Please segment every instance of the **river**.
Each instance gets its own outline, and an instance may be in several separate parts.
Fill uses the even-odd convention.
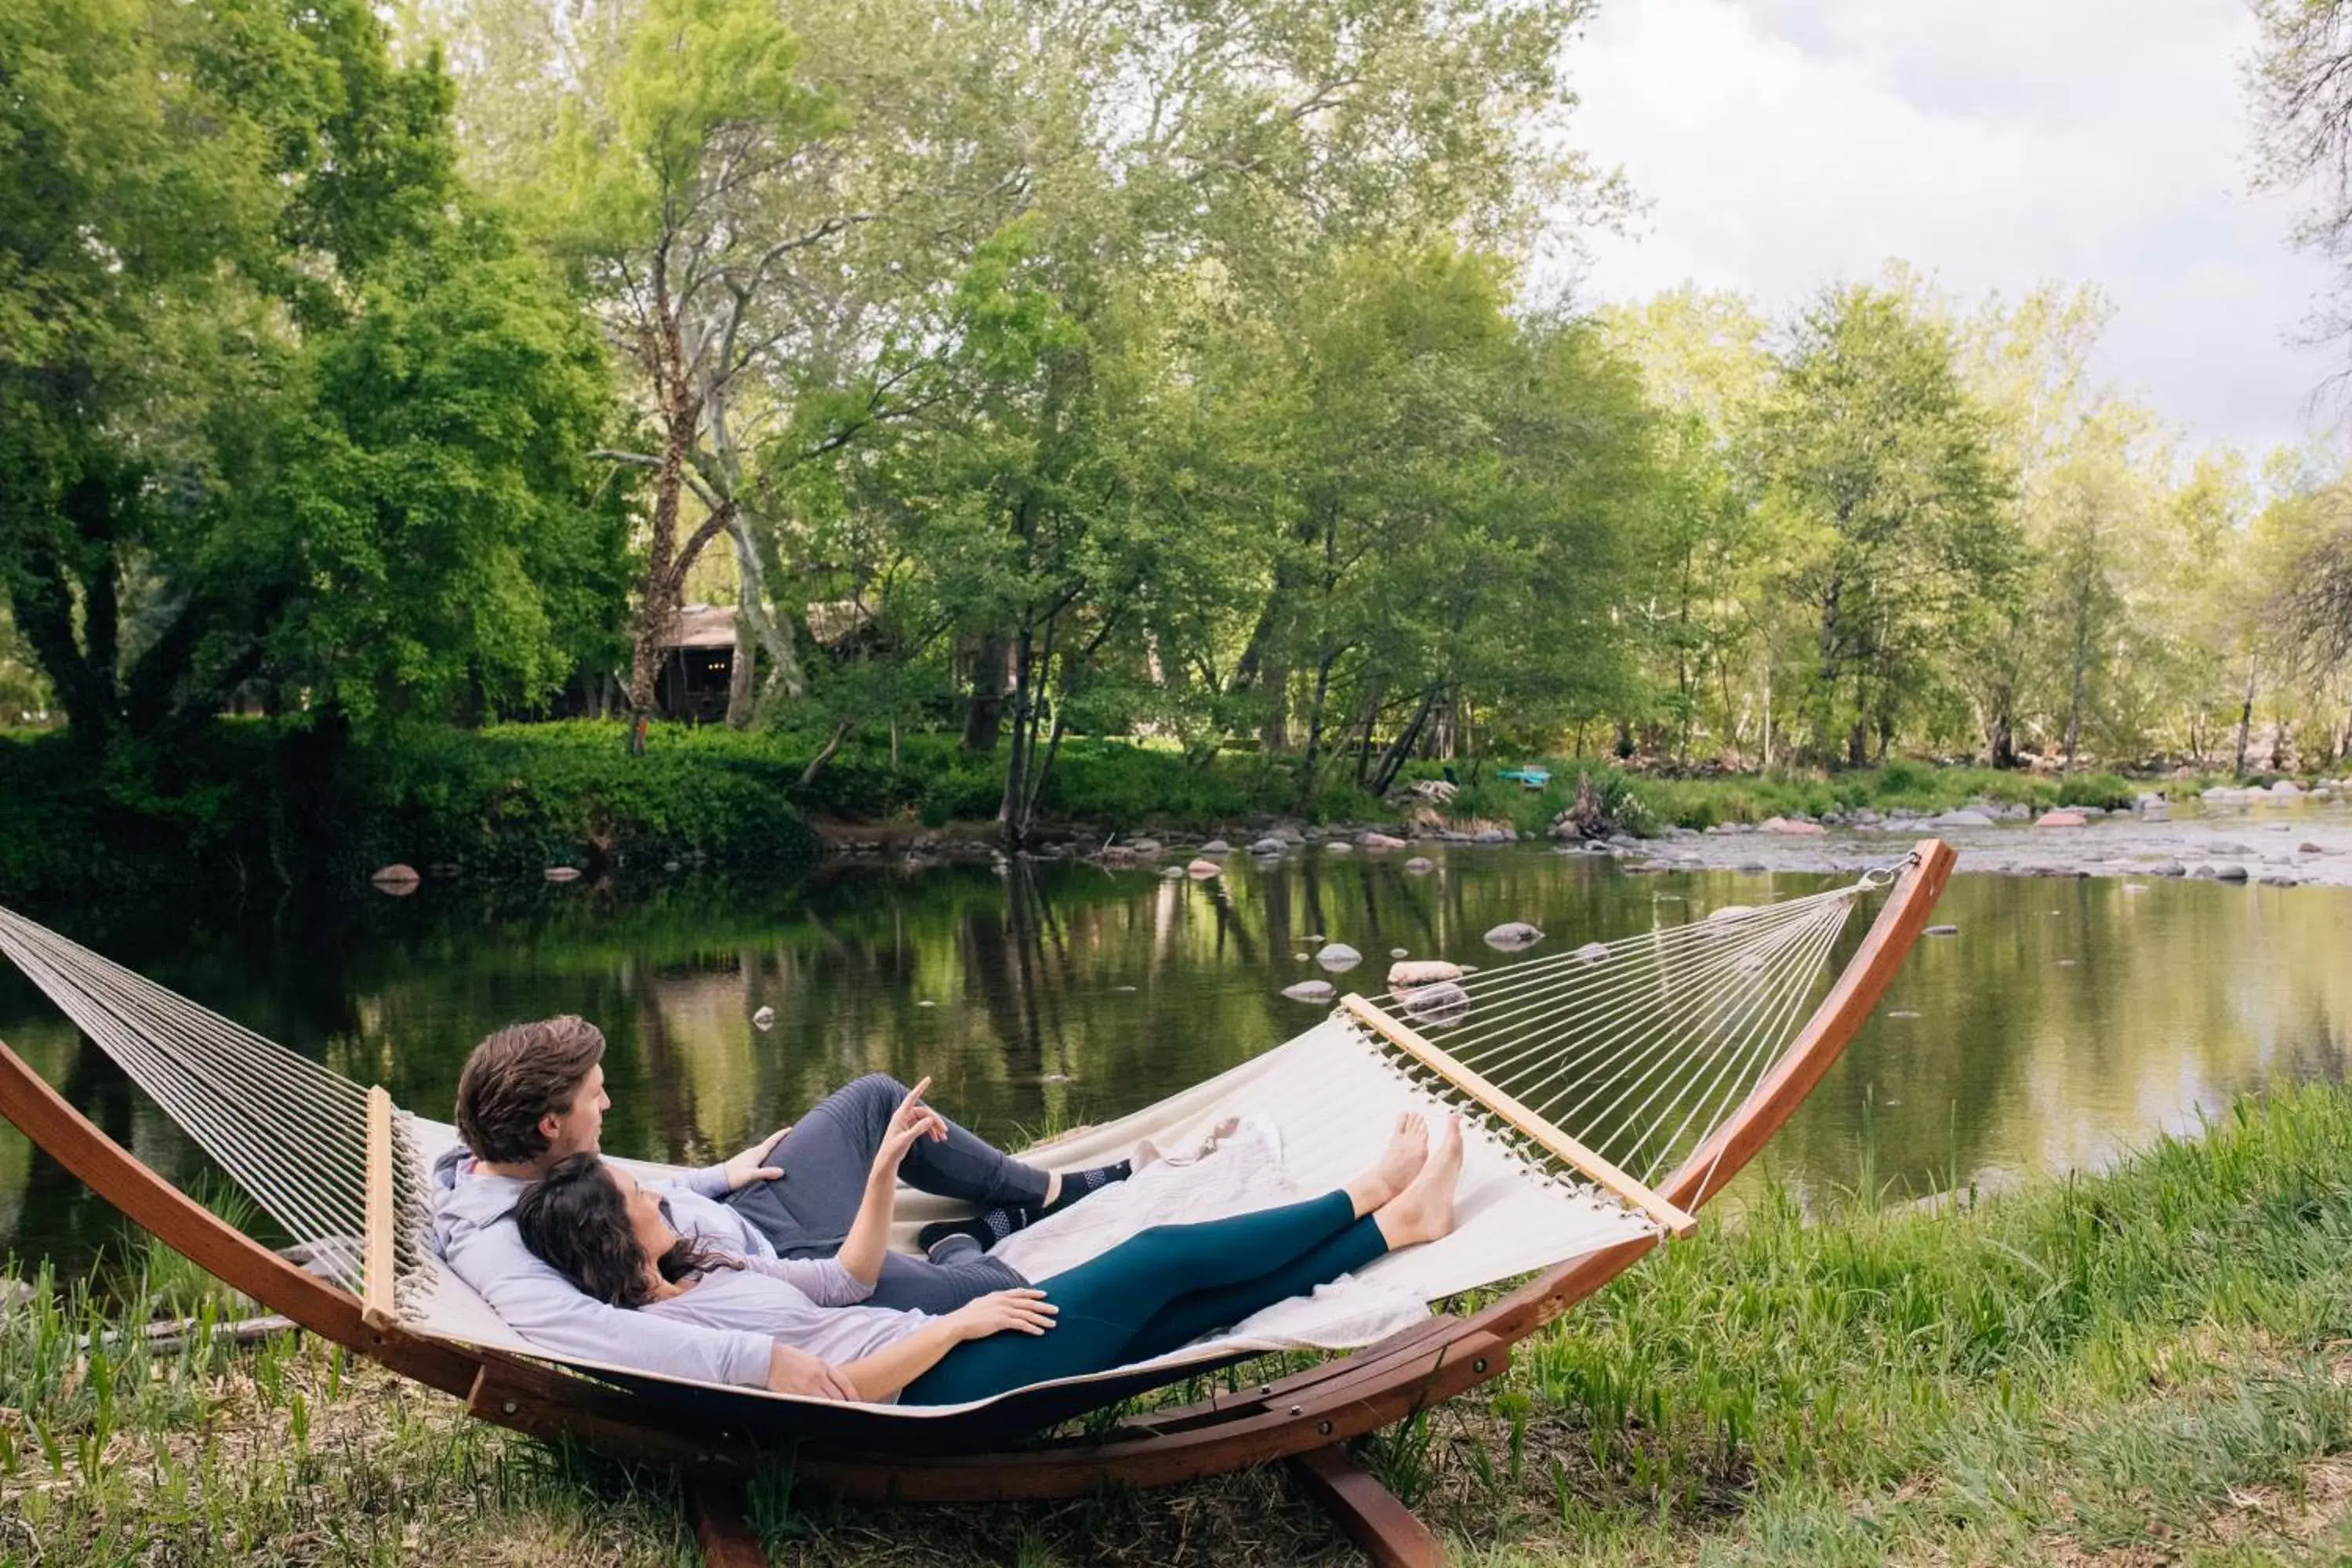
[[[607,1149],[677,1160],[715,1159],[791,1118],[830,1086],[872,1069],[935,1079],[937,1103],[999,1141],[1123,1113],[1278,1043],[1322,1016],[1280,989],[1320,973],[1300,956],[1328,937],[1369,955],[1347,984],[1375,993],[1390,952],[1492,962],[1480,935],[1501,921],[1530,921],[1549,934],[1537,952],[1816,889],[1846,874],[1812,869],[1682,868],[1633,874],[1612,859],[1527,847],[1433,849],[1434,870],[1408,871],[1405,856],[1303,852],[1265,866],[1236,855],[1213,881],[1165,880],[1154,868],[828,865],[805,882],[769,884],[690,872],[648,887],[428,885],[418,896],[229,920],[156,909],[73,914],[71,932],[170,985],[361,1080],[384,1082],[401,1104],[446,1119],[459,1064],[476,1038],[509,1021],[568,1010],[595,1020],[609,1037]],[[1969,874],[1967,855],[1935,918],[1958,932],[1923,940],[1859,1039],[1759,1165],[1808,1199],[1870,1179],[1912,1194],[2098,1164],[2268,1083],[2342,1077],[2352,1031],[2352,888],[2243,885],[2127,875],[2077,879]],[[202,1156],[12,971],[0,976],[0,1036],[158,1170],[201,1185]],[[125,1245],[127,1226],[11,1129],[0,1124],[0,1251],[79,1273]],[[1869,840],[1843,836],[1813,852],[1856,860]]]

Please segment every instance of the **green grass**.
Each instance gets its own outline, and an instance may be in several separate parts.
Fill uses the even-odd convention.
[[[1519,1348],[1507,1377],[1362,1446],[1373,1468],[1450,1534],[1465,1563],[1795,1564],[2198,1561],[2231,1563],[2339,1560],[2352,1536],[2352,1090],[2315,1087],[2242,1104],[2195,1140],[2162,1140],[2116,1169],[1931,1213],[1858,1191],[1808,1216],[1783,1194],[1662,1254]],[[689,1562],[676,1483],[565,1456],[458,1419],[455,1406],[299,1341],[235,1352],[198,1336],[172,1353],[79,1348],[111,1319],[86,1297],[52,1298],[46,1282],[36,1307],[0,1324],[0,1561],[10,1561],[9,1519],[37,1531],[47,1565],[131,1562],[151,1539],[190,1562],[269,1563],[293,1539],[309,1561],[482,1563]],[[765,1489],[754,1501],[780,1563],[1347,1563],[1346,1548],[1276,1473],[1258,1472],[1161,1494],[1000,1510],[860,1509]]]

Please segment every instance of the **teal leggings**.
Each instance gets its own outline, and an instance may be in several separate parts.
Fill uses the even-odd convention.
[[[1371,1217],[1356,1218],[1347,1193],[1336,1192],[1314,1200],[1215,1221],[1150,1227],[1086,1264],[1043,1280],[1038,1287],[1059,1310],[1054,1327],[1040,1336],[1010,1331],[958,1345],[904,1391],[902,1403],[934,1405],[984,1399],[1019,1387],[1150,1359],[1364,1266],[1387,1251],[1385,1242]]]

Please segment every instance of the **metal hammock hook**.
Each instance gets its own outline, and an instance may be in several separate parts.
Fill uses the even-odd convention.
[[[1885,865],[1865,869],[1855,885],[1854,891],[1879,890],[1892,887],[1903,872],[1920,864],[1922,857],[1916,848],[1896,860]]]

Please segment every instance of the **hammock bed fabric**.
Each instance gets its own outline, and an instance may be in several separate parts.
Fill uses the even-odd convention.
[[[1332,1447],[1501,1373],[1514,1344],[1694,1223],[1691,1214],[1744,1167],[1843,1053],[1924,927],[1956,857],[1929,838],[1895,867],[1844,888],[1511,964],[1347,999],[1318,1028],[1167,1101],[1036,1151],[1041,1163],[1076,1169],[1153,1135],[1171,1147],[1236,1110],[1279,1121],[1285,1172],[1303,1192],[1328,1188],[1364,1163],[1397,1110],[1464,1110],[1469,1146],[1454,1236],[1379,1260],[1364,1280],[1429,1302],[1532,1272],[1533,1278],[1473,1316],[1428,1315],[1368,1346],[1281,1380],[1126,1418],[1108,1434],[1005,1445],[1076,1415],[1279,1345],[1351,1343],[1344,1326],[1269,1339],[1243,1328],[1145,1364],[1024,1389],[971,1405],[918,1408],[829,1403],[649,1376],[618,1364],[554,1360],[507,1330],[429,1252],[426,1168],[455,1131],[395,1110],[388,1097],[272,1044],[3,910],[1,949],[312,1255],[310,1273],[213,1215],[102,1134],[0,1041],[0,1113],[129,1217],[226,1282],[302,1326],[461,1399],[481,1418],[542,1437],[568,1436],[613,1456],[724,1479],[748,1475],[764,1451],[793,1446],[795,1479],[856,1498],[960,1501],[1079,1496],[1107,1483],[1154,1487]],[[1353,1529],[1381,1510],[1327,1454],[1318,1486]],[[1832,981],[1827,969],[1852,908],[1881,888],[1889,897]],[[905,1227],[938,1211],[934,1201],[908,1194]]]

